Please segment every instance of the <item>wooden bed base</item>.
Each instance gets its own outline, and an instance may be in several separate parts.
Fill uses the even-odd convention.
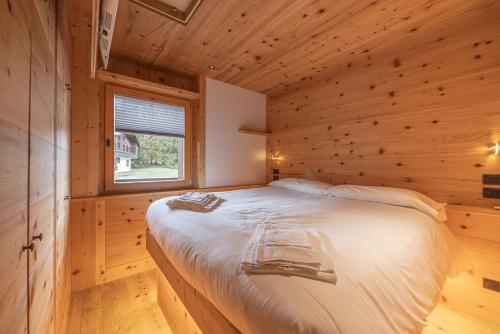
[[[500,328],[500,295],[496,292],[484,289],[481,282],[484,277],[500,281],[500,223],[500,211],[496,210],[475,207],[455,206],[447,207],[448,219],[446,223],[452,232],[465,248],[474,268],[474,270],[447,281],[442,292],[442,297],[439,304],[459,314],[464,314],[474,319],[487,327]],[[187,282],[182,277],[167,259],[158,244],[148,231],[147,236],[147,248],[160,270],[158,274],[158,300],[161,308],[171,328],[174,333],[199,333],[212,334],[239,333],[237,329],[202,295]],[[440,327],[445,327],[449,325],[446,320]],[[424,333],[432,333],[430,329]]]
[[[198,333],[213,334],[211,333],[224,334],[231,334],[240,333],[205,297],[194,288],[179,274],[171,263],[164,254],[157,242],[148,230],[146,237],[146,247],[159,268],[158,273],[158,303],[171,329],[174,334]]]

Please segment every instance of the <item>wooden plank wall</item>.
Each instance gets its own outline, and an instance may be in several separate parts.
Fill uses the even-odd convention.
[[[193,186],[197,188],[205,188],[205,152],[206,148],[205,144],[206,140],[205,121],[206,123],[206,77],[202,75],[198,77],[198,83],[199,100],[192,102],[193,136],[192,158],[193,170]]]
[[[25,15],[31,12],[31,0],[22,0],[9,3],[5,1],[0,2],[0,66],[1,70],[0,75],[0,151],[2,155],[0,167],[0,266],[2,270],[0,277],[0,328],[7,333],[27,333],[27,298],[28,293],[27,276],[27,254],[21,250],[27,239],[28,209],[29,146],[29,97],[30,93],[31,15]]]
[[[185,90],[197,92],[198,90],[195,78],[179,73],[167,72],[154,68],[142,66],[131,61],[124,57],[117,56],[113,61],[109,63],[107,71],[115,73],[122,74],[127,76],[160,84],[183,89]]]
[[[145,230],[144,214],[148,206],[157,194],[143,194],[103,197],[104,193],[104,114],[102,94],[103,83],[90,77],[91,24],[92,13],[90,1],[78,1],[73,6],[72,44],[73,48],[72,68],[71,167],[71,195],[73,199],[71,212],[72,256],[72,290],[77,291],[102,283],[152,268],[154,264],[145,250],[144,234]],[[110,61],[108,71],[143,80],[196,92],[199,88],[197,79],[177,73],[163,71],[132,63],[125,56],[117,55]],[[200,131],[204,130],[204,111],[196,100],[193,104],[193,112],[196,135],[193,145],[193,157],[204,156],[204,134]],[[204,172],[204,164],[198,164],[194,178],[194,186],[202,185]]]
[[[29,253],[29,329],[31,333],[53,332],[64,333],[68,314],[71,291],[69,240],[69,197],[70,103],[71,67],[71,41],[69,31],[69,1],[43,1],[35,0],[33,6],[31,45],[30,123],[29,204],[29,230],[28,237],[35,245],[35,251]],[[35,236],[40,236],[41,240],[35,240]]]
[[[482,277],[499,279],[500,250],[498,240],[500,222],[498,213],[489,208],[500,201],[482,198],[482,174],[500,174],[500,158],[487,153],[487,147],[500,139],[500,2],[485,2],[478,6],[457,16],[443,12],[433,21],[415,22],[413,29],[401,30],[387,46],[383,44],[368,44],[352,52],[350,57],[335,64],[335,69],[319,74],[316,64],[311,63],[311,76],[287,88],[288,92],[268,98],[268,155],[278,152],[281,160],[276,163],[268,160],[268,180],[272,178],[271,168],[280,168],[280,177],[303,177],[338,184],[344,183],[393,186],[413,189],[429,195],[436,200],[473,207],[451,206],[448,225],[464,246],[474,265],[474,270],[446,283],[438,312],[449,310],[457,316],[466,318],[480,325],[470,331],[498,332],[500,301],[498,293],[482,289]],[[431,324],[443,332],[454,333],[457,329],[448,314],[443,317],[436,313],[430,317]]]
[[[144,219],[147,208],[152,201],[158,198],[158,194],[142,194],[124,197],[119,196],[102,199],[96,198],[75,200],[72,205],[72,240],[73,252],[72,271],[73,291],[78,291],[96,285],[130,275],[153,268],[154,266],[145,248],[145,238],[146,224]]]
[[[55,108],[56,102],[56,8],[57,4],[55,0],[47,1],[33,1],[31,41],[31,73],[30,96],[30,138],[28,219],[29,223],[28,240],[33,240],[34,251],[29,253],[29,277],[29,333],[51,333],[55,331],[55,246],[55,171],[56,133],[55,126],[56,112]],[[33,237],[44,235],[42,239],[34,240]]]
[[[65,333],[69,315],[71,292],[71,253],[70,230],[70,182],[71,122],[72,44],[70,20],[71,14],[71,1],[57,0],[57,26],[56,41],[57,45],[56,54],[56,96],[55,139],[56,143],[55,150],[55,286],[55,327],[56,333]]]
[[[482,199],[481,175],[487,173],[500,173],[499,157],[488,155],[486,149],[489,144],[500,141],[500,2],[485,2],[469,10],[440,12],[435,20],[415,22],[414,27],[393,34],[394,40],[387,44],[368,44],[352,51],[349,59],[344,57],[327,71],[318,71],[317,65],[310,63],[312,81],[305,77],[295,85],[290,85],[286,94],[270,97],[268,105],[268,128],[272,133],[268,140],[268,155],[278,151],[282,160],[277,164],[269,162],[267,179],[271,180],[271,168],[279,167],[282,177],[302,177],[327,181],[336,184],[347,183],[403,187],[418,190],[440,201],[477,206],[491,206],[499,201]],[[374,21],[373,30],[382,29]]]
[[[71,174],[72,198],[94,197],[102,194],[104,190],[104,116],[102,96],[102,85],[98,79],[91,79],[90,74],[91,30],[92,9],[90,1],[79,1],[74,4],[73,12],[74,22],[72,26],[73,46],[73,82],[72,91],[73,95],[72,102],[72,137]],[[197,79],[180,74],[160,71],[154,68],[149,68],[129,62],[125,57],[118,55],[111,60],[108,69],[113,72],[144,80],[188,90],[197,91]]]
[[[500,296],[498,292],[488,290],[483,288],[483,277],[500,281],[500,212],[492,209],[460,206],[450,206],[447,211],[448,215],[447,225],[466,249],[466,254],[471,262],[472,266],[470,271],[461,274],[457,277],[447,281],[444,287],[440,301],[439,311],[432,314],[429,320],[431,326],[440,328],[441,332],[452,333],[459,331],[467,332],[465,328],[457,328],[456,324],[448,318],[442,318],[440,312],[449,310],[472,323],[479,324],[472,330],[477,333],[495,333],[500,331]]]
[[[74,51],[73,68],[72,141],[72,198],[94,197],[103,194],[104,190],[104,126],[103,83],[96,79],[92,79],[89,74],[90,68],[89,58],[90,48],[90,35],[81,35],[81,31],[75,31],[73,38]],[[110,64],[111,71],[128,76],[161,84],[169,85],[173,87],[197,91],[195,79],[141,67],[137,64],[128,63],[118,58]],[[84,6],[83,2],[78,4]],[[78,11],[75,15],[80,15]]]
[[[116,195],[77,199],[72,200],[71,208],[72,240],[72,291],[79,291],[102,283],[111,281],[151,269],[155,267],[154,263],[146,249],[146,230],[145,213],[152,202],[165,197],[178,195],[190,191],[190,189],[151,193]],[[252,188],[257,186],[237,186],[231,187],[200,189],[200,191],[221,191]]]
[[[93,1],[75,1],[73,6],[72,43],[73,47],[72,58],[72,109],[71,126],[72,130],[71,139],[71,196],[74,198],[98,195],[103,188],[103,177],[102,168],[99,168],[102,163],[103,147],[99,144],[103,139],[103,120],[99,113],[100,108],[99,97],[100,91],[97,79],[91,79],[90,75],[92,11],[91,6]]]

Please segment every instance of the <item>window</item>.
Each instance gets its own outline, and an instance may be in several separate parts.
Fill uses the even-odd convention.
[[[105,98],[106,102],[106,138],[119,138],[123,146],[110,145],[106,146],[106,161],[116,162],[114,168],[106,162],[106,191],[164,189],[187,186],[191,185],[191,113],[189,101],[171,98],[151,93],[142,92],[115,86],[106,86]]]

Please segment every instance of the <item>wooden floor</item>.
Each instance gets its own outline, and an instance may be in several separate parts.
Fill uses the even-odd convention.
[[[67,333],[98,334],[125,333],[156,334],[154,333],[171,334],[171,331],[156,301],[157,294],[156,287],[156,271],[152,270],[112,282],[77,293],[72,296],[70,316]]]
[[[138,333],[145,334],[153,334],[157,333],[172,334],[171,330],[166,322],[156,301],[156,272],[154,270],[139,274],[105,284],[73,295],[71,305],[71,310],[67,333],[97,334],[126,333],[134,334]],[[494,328],[465,314],[457,313],[445,305],[440,304],[434,311],[429,319],[429,325],[422,334],[491,334],[498,333]]]
[[[499,328],[495,325],[484,322],[467,314],[458,312],[443,304],[438,304],[428,319],[428,325],[421,334],[499,334]]]

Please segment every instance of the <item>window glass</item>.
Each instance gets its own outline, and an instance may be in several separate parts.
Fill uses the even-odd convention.
[[[126,182],[134,182],[158,180],[183,180],[184,160],[184,133],[185,115],[183,107],[155,101],[146,100],[120,95],[114,95],[115,117],[115,139],[120,138],[121,145],[115,143],[114,155],[115,159],[114,179],[115,183]]]

